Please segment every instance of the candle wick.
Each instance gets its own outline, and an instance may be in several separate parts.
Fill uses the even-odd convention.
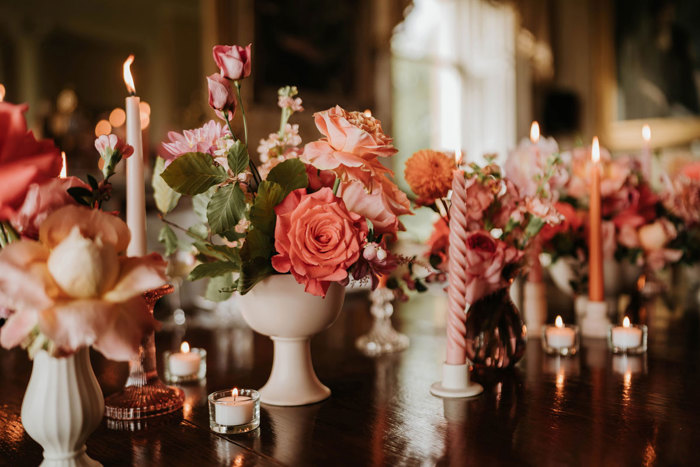
[[[132,97],[136,96],[136,95],[135,91],[129,91],[129,96]]]

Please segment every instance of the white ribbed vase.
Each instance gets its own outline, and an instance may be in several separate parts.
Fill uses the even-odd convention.
[[[100,424],[104,411],[104,398],[91,366],[88,348],[82,348],[72,356],[61,358],[54,358],[44,351],[40,351],[35,355],[31,377],[22,403],[21,416],[22,423],[27,433],[44,448],[44,460],[42,466],[60,467],[79,466],[100,466],[100,463],[87,457],[85,442],[88,437]]]
[[[310,348],[310,338],[331,326],[339,315],[345,297],[345,288],[336,283],[330,284],[325,298],[306,293],[303,285],[298,284],[291,274],[272,275],[256,284],[247,294],[240,297],[242,315],[248,324],[254,331],[270,337],[274,344],[273,366],[268,381],[259,391],[263,403],[281,406],[297,406],[310,404],[324,400],[330,396],[331,390],[321,383],[315,373],[312,362]]]

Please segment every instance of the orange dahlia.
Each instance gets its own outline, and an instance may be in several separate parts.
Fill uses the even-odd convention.
[[[404,174],[407,182],[413,191],[419,198],[418,202],[421,204],[431,204],[438,198],[445,197],[451,187],[453,173],[456,168],[456,164],[454,159],[441,152],[426,149],[415,152],[407,161]]]

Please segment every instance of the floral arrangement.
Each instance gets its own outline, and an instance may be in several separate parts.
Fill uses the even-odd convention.
[[[679,233],[668,217],[660,196],[652,190],[648,180],[643,176],[639,161],[629,156],[612,158],[607,150],[601,149],[601,194],[603,242],[604,257],[627,261],[640,267],[654,271],[680,259],[682,252],[672,247]],[[555,260],[561,257],[572,257],[581,265],[587,263],[588,196],[592,163],[590,159],[590,148],[579,147],[563,155],[569,178],[559,188],[555,207],[564,217],[564,223],[543,232],[544,248]],[[577,273],[578,277],[574,285],[577,290],[583,288],[587,280],[585,268],[579,266]]]
[[[700,261],[700,162],[691,162],[686,165],[671,179],[667,178],[665,188],[660,196],[669,220],[679,234],[669,242],[669,247],[682,252],[681,260],[687,264],[694,264]]]
[[[526,265],[525,255],[544,226],[558,224],[561,218],[543,193],[552,175],[541,175],[532,194],[527,196],[522,194],[512,181],[503,175],[493,156],[486,156],[486,166],[470,163],[464,173],[466,180],[466,212],[468,237],[466,243],[467,302],[472,303],[506,286]],[[405,177],[417,197],[417,204],[431,208],[440,214],[428,243],[429,247],[428,255],[433,271],[424,279],[428,282],[445,280],[449,258],[447,254],[450,239],[448,194],[455,174],[456,165],[453,158],[443,153],[430,150],[417,151],[406,163]],[[421,280],[411,276],[407,282],[410,288]]]
[[[392,172],[379,162],[381,157],[387,159],[397,152],[378,120],[367,113],[346,111],[339,106],[314,114],[315,123],[323,137],[302,147],[297,125],[288,123],[292,115],[304,109],[296,87],[283,87],[278,94],[281,119],[279,130],[260,142],[258,148],[262,165],[258,169],[249,156],[245,113],[240,96],[241,82],[251,74],[251,45],[245,48],[238,46],[215,46],[212,53],[221,72],[208,77],[210,105],[222,122],[211,121],[198,129],[168,135],[169,141],[163,144],[165,160],[156,171],[154,182],[157,203],[164,215],[174,208],[180,195],[190,195],[200,222],[185,229],[166,220],[160,236],[169,254],[178,247],[173,227],[182,229],[192,240],[199,263],[188,276],[192,280],[210,277],[208,297],[222,299],[237,291],[244,295],[261,280],[273,274],[292,274],[308,293],[324,297],[331,282],[345,283],[350,279],[371,281],[373,287],[377,285],[379,276],[393,270],[399,259],[388,251],[386,241],[403,228],[398,216],[411,213],[409,201],[392,180]],[[239,108],[244,130],[242,139],[234,133],[232,122]]]
[[[98,137],[95,145],[103,161],[103,180],[99,182],[89,175],[87,184],[74,177],[60,178],[61,154],[50,140],[37,141],[27,129],[23,114],[27,107],[0,102],[0,176],[3,182],[0,194],[0,315],[0,344],[7,349],[19,345],[29,350],[30,357],[41,348],[56,356],[67,356],[84,346],[92,346],[112,360],[127,360],[137,354],[142,337],[156,328],[156,324],[141,294],[165,283],[165,263],[157,253],[142,257],[128,257],[125,253],[130,237],[127,225],[115,215],[98,209],[111,193],[110,179],[118,162],[134,150],[114,135]]]

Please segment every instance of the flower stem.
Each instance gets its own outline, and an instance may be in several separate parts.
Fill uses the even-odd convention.
[[[244,141],[247,147],[248,144],[247,129],[247,121],[244,107],[240,91],[241,87],[240,82],[237,80],[233,82],[236,89],[238,102],[241,109],[243,121],[244,129]]]
[[[336,178],[334,182],[333,190],[333,194],[337,196],[337,191],[339,187],[340,182],[340,178],[336,177]]]

